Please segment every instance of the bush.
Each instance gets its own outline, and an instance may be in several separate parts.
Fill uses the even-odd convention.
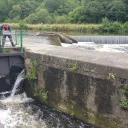
[[[128,34],[128,21],[126,22],[125,22],[123,26],[124,34]]]
[[[122,23],[117,22],[113,22],[112,24],[111,22],[110,33],[118,34],[122,34],[123,32],[123,28],[121,24]]]
[[[27,29],[27,25],[25,21],[20,21],[19,24],[19,29]]]
[[[107,18],[103,18],[102,20],[102,24],[100,29],[101,29],[103,33],[117,34],[123,34],[124,33],[124,29],[121,23],[119,22],[110,22]]]
[[[56,23],[59,24],[64,24],[68,23],[68,19],[67,16],[63,16],[65,15],[61,16],[57,16],[56,19]]]
[[[111,24],[109,20],[105,17],[105,18],[102,19],[102,24],[100,28],[101,28],[102,32],[104,32],[107,33],[105,32],[109,33],[110,31]]]

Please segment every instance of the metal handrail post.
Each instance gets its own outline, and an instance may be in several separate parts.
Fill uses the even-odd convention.
[[[2,53],[4,53],[4,39],[2,39]]]
[[[3,31],[1,31],[1,39],[2,37],[1,41],[2,39],[2,45],[1,43],[2,47],[2,53],[4,53],[4,42],[3,35]]]
[[[0,31],[0,52],[2,52],[2,36]]]
[[[15,37],[16,45],[18,45],[17,38],[17,31],[15,29]]]
[[[20,30],[20,42],[21,48],[21,52],[23,52],[23,32],[24,31]]]

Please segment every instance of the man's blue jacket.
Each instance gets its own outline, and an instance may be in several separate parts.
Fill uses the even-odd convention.
[[[13,29],[7,24],[2,24],[4,25],[0,26],[0,30],[11,31]]]

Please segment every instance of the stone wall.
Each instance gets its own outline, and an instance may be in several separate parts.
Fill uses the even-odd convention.
[[[103,128],[128,128],[128,120],[127,122],[128,115],[127,107],[127,101],[122,100],[123,93],[122,91],[124,86],[127,85],[128,75],[128,70],[127,63],[128,56],[123,54],[119,54],[101,53],[83,50],[68,49],[59,47],[51,46],[47,46],[42,50],[31,50],[31,48],[25,52],[25,62],[27,77],[28,78],[26,86],[26,91],[28,95],[36,99],[40,102],[45,103],[60,110],[78,118],[82,120],[96,125]],[[34,67],[33,61],[37,63],[37,67]],[[125,101],[125,104],[121,103]],[[128,89],[126,87],[125,91]],[[125,99],[127,100],[127,95]]]

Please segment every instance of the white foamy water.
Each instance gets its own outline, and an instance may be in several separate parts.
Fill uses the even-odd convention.
[[[79,43],[67,44],[61,43],[63,47],[75,48],[79,48],[92,50],[102,52],[115,52],[128,53],[128,44],[96,44],[93,42],[77,42]]]
[[[42,110],[39,106],[36,106],[36,104],[33,104],[34,100],[30,98],[27,97],[25,93],[19,95],[15,95],[12,99],[12,97],[5,98],[7,99],[0,100],[0,123],[4,125],[4,128],[96,128],[94,127],[90,127],[90,125],[86,125],[82,123],[76,121],[62,114],[54,109],[49,108],[46,106],[42,106]]]
[[[3,123],[4,127],[5,128],[47,128],[45,124],[46,123],[40,120],[38,120],[36,114],[38,113],[32,114],[30,114],[32,109],[32,107],[31,106],[27,107],[24,109],[25,108],[21,105],[24,103],[27,103],[32,101],[32,99],[28,98],[27,97],[25,93],[21,94],[23,95],[18,95],[13,98],[11,97],[9,97],[3,100],[0,100],[0,121],[2,125]]]
[[[37,113],[33,114],[30,114],[33,108],[30,106],[29,106],[25,108],[23,106],[24,103],[28,103],[33,101],[32,99],[27,97],[25,93],[24,93],[20,95],[16,95],[15,97],[16,90],[20,84],[23,79],[24,79],[25,72],[24,70],[18,75],[13,88],[11,92],[11,94],[9,98],[4,97],[5,94],[10,93],[10,92],[4,92],[0,93],[3,97],[0,101],[0,122],[3,126],[4,124],[4,128],[47,128],[45,124],[46,123],[42,121],[37,119]]]
[[[18,75],[13,88],[11,93],[11,97],[15,97],[14,96],[16,92],[16,90],[22,81],[23,79],[24,81],[25,70],[21,70],[23,71]]]

